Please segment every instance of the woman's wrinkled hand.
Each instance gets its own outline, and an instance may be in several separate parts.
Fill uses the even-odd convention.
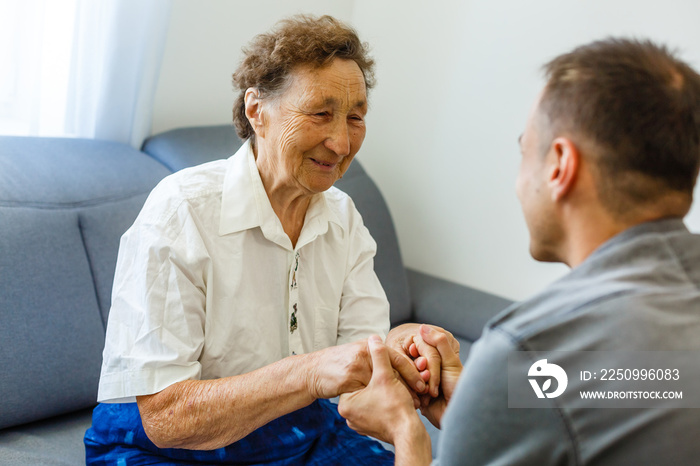
[[[333,398],[344,393],[353,392],[363,388],[369,384],[373,370],[373,360],[369,352],[368,340],[361,340],[356,342],[328,348],[301,356],[309,367],[306,373],[308,390],[313,398]],[[420,407],[420,401],[417,394],[426,392],[426,385],[412,360],[394,349],[387,347],[386,351],[391,367],[395,369],[402,383],[403,389],[413,401],[415,408]]]

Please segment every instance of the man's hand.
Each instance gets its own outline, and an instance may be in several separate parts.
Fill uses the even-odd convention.
[[[368,343],[373,365],[373,374],[368,386],[357,392],[341,395],[339,405],[339,413],[347,419],[348,426],[359,432],[393,444],[396,452],[395,464],[421,466],[430,464],[432,458],[430,438],[412,405],[410,394],[392,367],[389,354],[391,350],[381,342],[380,337],[374,336],[369,339]]]
[[[389,355],[389,348],[384,345],[379,337],[373,335],[368,342],[373,368],[371,380],[365,388],[354,392],[340,395],[339,412],[347,421],[349,427],[365,435],[370,435],[386,442],[393,443],[396,432],[409,423],[412,418],[418,419],[409,390],[405,387],[392,366]]]
[[[428,393],[433,397],[439,397],[439,391],[441,372],[441,358],[437,349],[429,344],[419,346],[415,344],[414,337],[418,335],[420,327],[429,327],[434,331],[443,334],[447,340],[454,353],[459,354],[459,343],[451,333],[439,327],[419,324],[403,324],[391,330],[386,340],[386,344],[404,356],[408,360],[412,360],[416,368],[420,373],[422,379],[428,383],[427,391],[417,391],[418,394]],[[399,371],[403,377],[404,373]],[[411,383],[407,383],[412,387]]]
[[[432,424],[440,428],[441,419],[455,389],[462,371],[462,364],[458,353],[454,349],[447,335],[426,325],[420,325],[419,334],[414,337],[414,344],[418,353],[423,354],[428,351],[426,345],[438,351],[441,362],[440,391],[438,398],[425,395],[421,396],[421,411],[425,417],[429,419]]]

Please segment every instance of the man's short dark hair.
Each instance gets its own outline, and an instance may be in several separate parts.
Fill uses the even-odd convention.
[[[551,130],[559,134],[575,134],[591,142],[594,148],[594,164],[598,173],[596,183],[602,202],[615,213],[634,204],[645,203],[670,190],[688,194],[690,202],[700,163],[700,75],[666,48],[649,41],[611,38],[579,47],[556,58],[544,66],[547,81],[540,105],[543,114],[548,117]]]

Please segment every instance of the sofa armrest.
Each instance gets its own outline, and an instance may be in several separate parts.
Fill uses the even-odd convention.
[[[406,268],[413,307],[413,321],[431,324],[442,327],[456,335],[473,342],[479,338],[487,321],[511,304],[512,301],[495,295]]]

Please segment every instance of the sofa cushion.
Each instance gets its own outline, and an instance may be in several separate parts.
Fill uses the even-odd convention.
[[[145,155],[123,144],[89,140],[45,138],[0,137],[0,322],[0,352],[8,362],[0,379],[0,428],[11,426],[95,405],[104,339],[105,321],[120,236],[136,216],[148,192],[169,170]]]
[[[106,325],[111,302],[111,295],[119,245],[122,234],[131,226],[142,207],[147,197],[147,193],[140,193],[125,199],[86,208],[80,210],[80,222],[83,239],[95,284],[95,290],[103,320]]]
[[[0,428],[16,425],[94,405],[104,339],[104,329],[80,232],[78,214],[74,211],[34,211],[34,209],[0,207],[0,323],[0,352],[4,357],[5,363],[0,381]]]
[[[85,433],[92,423],[92,409],[88,409],[0,431],[0,464],[16,466],[74,466],[85,465],[85,450],[83,439]]]
[[[387,206],[377,187],[356,159],[342,178],[334,185],[350,195],[370,232],[377,243],[378,250],[375,259],[375,270],[385,290],[391,306],[391,319],[392,325],[410,320],[411,316],[410,298],[407,280],[400,253],[394,226]],[[235,153],[242,143],[230,125],[213,126],[176,129],[151,137],[144,143],[143,151],[160,161],[174,171],[213,160],[227,158]]]

